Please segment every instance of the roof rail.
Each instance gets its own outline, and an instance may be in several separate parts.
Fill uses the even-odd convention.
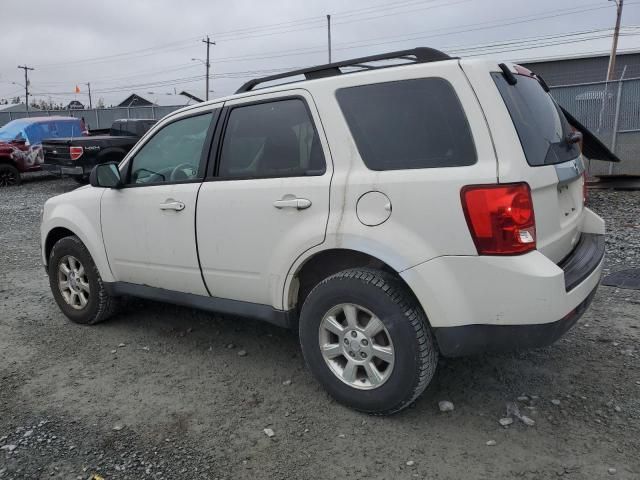
[[[412,49],[403,50],[353,59],[295,70],[264,77],[253,79],[242,85],[235,93],[241,93],[253,90],[257,85],[275,80],[282,79],[299,75],[304,75],[307,80],[334,76],[342,74],[341,67],[350,67],[366,69],[385,68],[385,66],[375,67],[366,64],[372,62],[397,59],[406,60],[411,63],[425,63],[446,60],[454,58],[438,50],[425,47],[420,47]]]

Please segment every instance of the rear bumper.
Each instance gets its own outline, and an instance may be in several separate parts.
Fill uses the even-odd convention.
[[[571,254],[558,265],[537,251],[514,257],[477,256],[439,257],[405,271],[401,275],[417,296],[427,315],[436,337],[442,354],[446,356],[458,356],[493,350],[508,350],[546,346],[558,339],[574,324],[587,308],[598,286],[604,257],[604,235],[583,233],[581,240]]]
[[[43,170],[49,173],[60,176],[64,175],[81,176],[88,174],[82,166],[72,166],[74,167],[51,164],[41,164],[42,170]]]
[[[489,351],[496,352],[544,347],[552,344],[567,332],[574,325],[587,309],[596,293],[597,285],[582,302],[561,319],[554,322],[540,324],[526,325],[468,325],[456,327],[435,328],[434,332],[441,352],[444,356],[453,357],[471,355]]]

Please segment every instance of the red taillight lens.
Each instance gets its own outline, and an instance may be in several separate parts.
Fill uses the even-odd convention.
[[[72,146],[69,151],[71,160],[76,160],[80,158],[83,154],[83,147],[81,146]]]
[[[480,185],[462,187],[461,195],[462,204],[469,229],[479,254],[484,255],[515,255],[525,253],[536,249],[535,219],[530,189],[527,183],[512,184]]]

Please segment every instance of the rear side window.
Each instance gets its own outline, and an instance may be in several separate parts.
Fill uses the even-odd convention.
[[[518,82],[514,85],[509,85],[501,72],[491,74],[510,114],[529,165],[534,166],[550,165],[565,162],[576,158],[580,153],[578,144],[569,144],[566,139],[571,129],[564,115],[550,95],[543,89],[537,79],[523,75],[516,75]]]
[[[336,92],[337,99],[363,161],[370,170],[386,170],[413,169],[466,166],[476,163],[476,153],[468,122],[457,95],[449,82],[441,78],[424,78],[343,88]]]
[[[235,107],[230,112],[222,145],[219,168],[219,177],[232,179],[322,175],[326,170],[325,161],[317,132],[304,102],[299,99],[288,99]]]

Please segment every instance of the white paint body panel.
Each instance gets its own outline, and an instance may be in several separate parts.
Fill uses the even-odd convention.
[[[45,254],[45,241],[49,233],[55,228],[64,228],[74,233],[82,241],[89,251],[104,281],[116,281],[110,270],[102,239],[100,220],[100,200],[105,190],[88,187],[83,187],[70,192],[48,199],[44,206],[43,217],[41,225],[41,238],[42,256],[44,265],[48,265],[48,259]]]
[[[329,208],[329,195],[331,178],[333,170],[330,153],[312,97],[306,90],[296,89],[288,91],[288,96],[295,95],[303,98],[307,103],[318,132],[326,163],[326,172],[321,176],[314,176],[210,181],[203,184],[199,195],[197,217],[198,240],[203,277],[212,296],[269,305],[282,310],[282,289],[290,266],[304,252],[324,241]],[[303,198],[311,201],[311,207],[301,210],[290,208],[275,208],[274,202],[286,196]],[[283,95],[266,94],[253,96],[251,101],[278,98]],[[244,101],[228,101],[225,106],[242,105]]]
[[[201,183],[187,183],[185,184],[161,185],[106,190],[102,198],[102,229],[104,242],[112,272],[119,281],[144,285],[187,293],[206,295],[206,290],[203,284],[197,257],[194,226],[197,194]],[[159,205],[172,200],[183,202],[185,206],[183,211],[161,210]]]
[[[296,274],[307,260],[327,249],[352,249],[378,258],[399,273],[413,291],[435,327],[475,324],[539,324],[559,320],[584,299],[598,283],[601,266],[571,292],[565,292],[562,270],[555,264],[567,251],[567,238],[577,232],[604,233],[604,222],[586,207],[563,223],[558,220],[557,177],[552,167],[530,168],[526,162],[515,128],[489,72],[497,69],[497,62],[453,60],[337,76],[250,92],[174,112],[167,119],[249,100],[299,95],[307,99],[323,148],[328,170],[323,176],[273,179],[228,180],[109,191],[93,188],[80,189],[47,201],[42,229],[43,240],[54,226],[67,226],[86,243],[105,281],[127,281],[207,296],[203,275],[212,296],[269,305],[280,310],[295,306]],[[477,154],[477,162],[471,166],[415,170],[371,171],[364,166],[334,94],[341,87],[425,77],[442,77],[452,84],[468,119]],[[478,256],[461,208],[460,189],[469,184],[527,181],[532,187],[540,250],[513,257]],[[382,192],[392,204],[391,214],[379,225],[367,226],[357,216],[357,200],[370,191]],[[272,203],[288,194],[309,199],[313,205],[306,210],[276,209]],[[157,205],[169,197],[182,201],[188,207],[182,212],[161,212]],[[144,136],[122,164],[165,122],[166,118]],[[100,197],[103,201],[102,221],[100,217]]]
[[[481,256],[443,256],[402,272],[401,276],[413,290],[424,309],[433,327],[449,327],[474,324],[507,325],[526,325],[550,323],[560,320],[582,302],[599,283],[602,267],[602,262],[590,275],[571,291],[565,292],[564,273],[560,268],[539,251],[534,251],[524,255],[509,257]]]
[[[490,74],[491,71],[499,71],[498,63],[486,60],[462,60],[461,64],[479,98],[483,110],[494,134],[493,138],[498,160],[498,179],[500,183],[527,182],[531,189],[535,213],[537,249],[553,261],[558,262],[569,254],[578,241],[583,214],[583,179],[579,178],[559,191],[558,184],[558,176],[554,165],[532,167],[528,164],[516,130],[508,110]],[[507,64],[515,74],[513,64]]]

